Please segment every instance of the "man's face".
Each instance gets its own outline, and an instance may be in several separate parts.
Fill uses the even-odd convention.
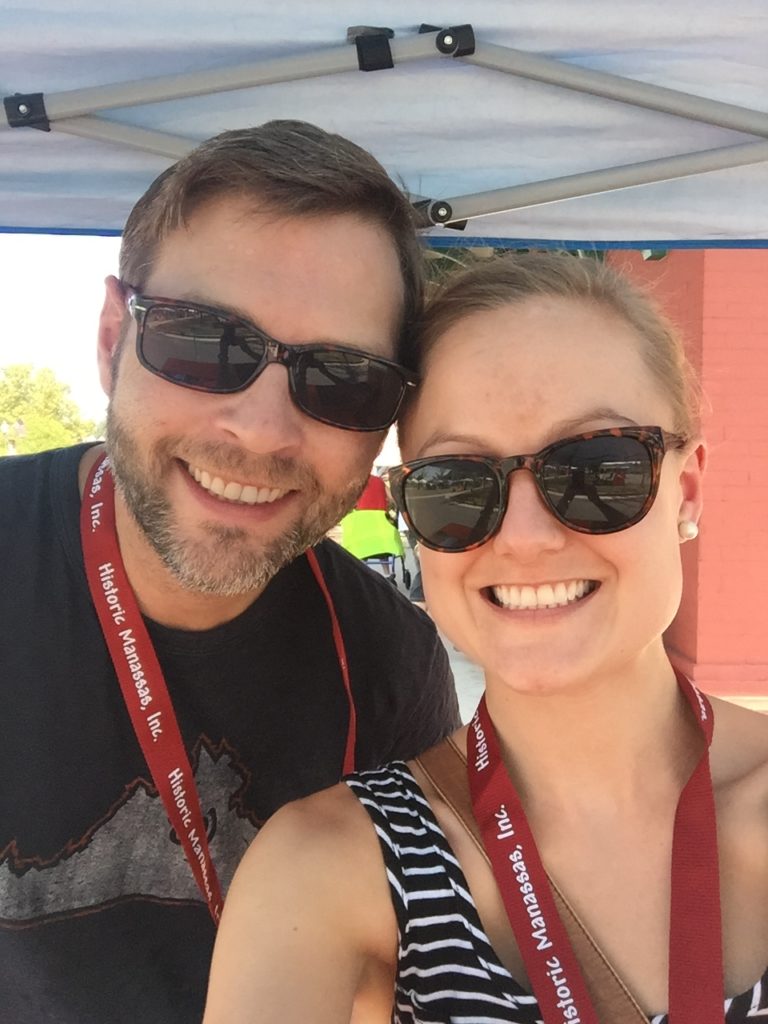
[[[299,410],[290,398],[286,368],[272,363],[242,392],[224,395],[201,393],[164,381],[139,365],[135,350],[136,325],[123,325],[124,306],[114,281],[108,287],[100,339],[102,382],[110,394],[107,442],[119,491],[141,531],[178,582],[196,592],[229,596],[263,588],[272,575],[319,539],[353,504],[364,485],[383,434],[352,432],[318,422]],[[142,292],[145,296],[182,299],[223,309],[249,319],[273,337],[288,344],[333,343],[394,359],[404,288],[393,243],[385,231],[354,215],[285,218],[235,198],[211,201],[165,240]]]

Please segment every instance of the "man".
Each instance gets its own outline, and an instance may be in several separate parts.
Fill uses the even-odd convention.
[[[162,174],[135,207],[125,226],[118,279],[107,279],[97,352],[102,383],[110,396],[106,448],[90,446],[0,461],[0,685],[0,1007],[13,1024],[188,1023],[200,1019],[216,917],[234,866],[263,821],[283,803],[334,783],[346,769],[413,755],[456,727],[457,708],[446,657],[431,625],[388,584],[322,537],[353,506],[410,379],[408,343],[421,300],[420,257],[406,202],[375,159],[346,140],[299,122],[272,122],[257,129],[223,133]]]

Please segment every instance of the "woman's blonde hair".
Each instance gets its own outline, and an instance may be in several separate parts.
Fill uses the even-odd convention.
[[[671,429],[690,439],[699,431],[700,392],[697,377],[687,357],[679,332],[648,294],[625,276],[603,262],[590,258],[579,258],[569,253],[531,252],[500,256],[477,262],[468,268],[452,273],[428,304],[421,320],[417,347],[420,369],[426,365],[430,352],[447,330],[463,319],[477,312],[491,310],[538,296],[558,297],[586,301],[602,306],[632,326],[642,341],[641,355],[652,375],[671,403],[674,422]]]

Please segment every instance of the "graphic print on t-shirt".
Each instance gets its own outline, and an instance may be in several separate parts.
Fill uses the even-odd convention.
[[[145,898],[167,902],[202,901],[181,845],[169,823],[161,800],[144,778],[132,781],[106,813],[81,837],[73,839],[56,856],[44,862],[15,838],[0,854],[0,927],[22,927],[40,922],[42,918],[81,915],[125,899]],[[261,825],[245,811],[241,798],[251,780],[238,755],[225,744],[215,746],[203,738],[199,750],[195,776],[211,852],[223,890],[228,887],[234,869]]]

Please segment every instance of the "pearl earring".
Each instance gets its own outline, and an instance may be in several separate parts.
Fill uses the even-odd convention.
[[[678,532],[680,540],[683,542],[695,539],[698,536],[699,530],[697,523],[691,520],[681,520],[678,524]]]

